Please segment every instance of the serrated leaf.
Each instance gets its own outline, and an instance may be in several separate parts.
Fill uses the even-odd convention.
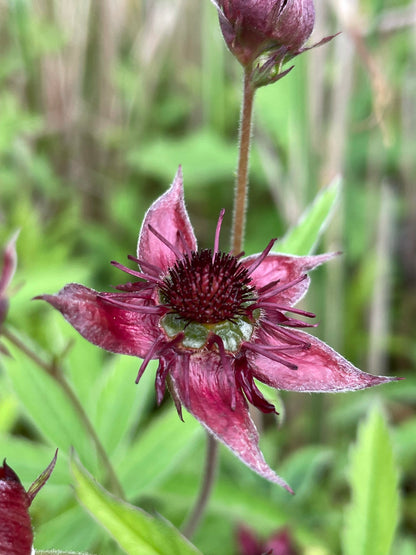
[[[166,521],[153,517],[144,511],[114,497],[98,484],[88,472],[78,462],[73,459],[71,464],[76,494],[82,504],[102,526],[106,529],[125,552],[130,555],[195,555],[201,553],[180,534],[178,530]]]
[[[338,199],[342,183],[339,175],[324,189],[319,193],[313,202],[306,210],[301,217],[297,225],[290,229],[286,235],[276,245],[274,251],[281,253],[286,253],[296,255],[307,255],[313,252],[332,215]]]
[[[370,413],[366,421],[360,425],[357,441],[351,452],[349,477],[352,493],[351,504],[346,508],[344,529],[342,540],[344,555],[389,555],[399,514],[398,471],[394,461],[392,445],[385,419],[379,408],[375,406]]]

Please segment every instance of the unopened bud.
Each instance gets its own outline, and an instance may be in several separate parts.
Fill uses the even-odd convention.
[[[29,512],[29,508],[35,496],[47,481],[55,465],[57,456],[57,452],[49,465],[45,470],[30,487],[26,493],[16,473],[7,465],[5,459],[0,469],[0,551],[1,555],[31,555],[32,551],[33,534]]]
[[[315,14],[313,0],[218,0],[216,4],[219,11],[219,17],[222,33],[229,48],[244,67],[253,63],[256,58],[269,51],[280,52],[281,63],[286,56],[290,58],[298,54],[311,34],[314,26]]]

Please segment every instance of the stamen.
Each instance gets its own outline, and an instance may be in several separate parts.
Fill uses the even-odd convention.
[[[271,249],[277,240],[276,238],[271,240],[267,246],[261,254],[247,269],[248,275],[249,275],[262,263],[269,253]]]
[[[138,384],[145,370],[151,359],[156,358],[158,357],[154,357],[154,356],[158,348],[163,344],[164,340],[163,339],[159,339],[154,342],[143,360],[136,378],[135,383]]]
[[[123,265],[115,261],[111,261],[111,264],[124,272],[129,274],[147,281],[150,281],[158,284],[162,283],[160,282],[162,281],[148,274],[140,272],[130,269]]]
[[[212,256],[212,263],[214,263],[215,257],[219,249],[219,240],[222,222],[224,217],[225,211],[225,209],[221,209],[218,220],[216,228],[214,244],[214,248]]]
[[[260,302],[255,303],[254,308],[265,308],[271,310],[275,310],[281,312],[287,312],[301,315],[305,317],[311,318],[315,318],[317,316],[313,313],[291,307],[280,306],[273,303],[264,302],[260,301]]]
[[[156,306],[136,305],[125,302],[108,297],[107,297],[98,293],[97,297],[105,303],[128,311],[137,312],[145,314],[152,314],[163,315],[168,312],[168,308],[161,305]]]
[[[143,282],[128,282],[124,284],[120,284],[112,287],[118,291],[122,291],[124,296],[131,296],[139,298],[147,299],[151,299],[151,294],[154,290],[154,285],[150,283],[142,281]]]
[[[310,344],[299,338],[297,334],[283,327],[268,320],[262,319],[261,324],[263,329],[268,328],[270,329],[266,331],[269,335],[283,339],[298,345],[308,345]]]
[[[319,326],[319,323],[315,323],[313,324],[309,323],[296,319],[285,316],[282,312],[277,311],[273,314],[268,313],[268,319],[272,321],[272,317],[276,320],[279,325],[299,328],[314,328]]]
[[[279,283],[280,283],[281,280],[279,279],[274,281],[273,281],[258,289],[259,296],[260,295],[261,295]]]
[[[180,239],[184,249],[184,252],[190,256],[192,252],[186,241],[183,231],[179,229],[177,232],[179,239]]]
[[[308,276],[305,274],[298,278],[288,283],[283,285],[283,284],[275,289],[273,289],[265,294],[264,295],[262,291],[258,291],[261,295],[262,300],[266,299],[281,293],[291,288],[301,282],[305,280]]]
[[[281,357],[265,349],[265,346],[246,342],[243,345],[246,349],[251,350],[263,356],[279,363],[287,367],[292,370],[296,370],[299,368],[294,364],[287,361]]]
[[[183,257],[183,253],[174,245],[159,233],[153,226],[149,225],[148,227],[150,231],[174,253],[178,259],[182,258]]]
[[[162,273],[162,269],[156,266],[141,259],[139,259],[131,255],[128,255],[128,259],[138,264],[141,268],[143,267],[147,267],[148,269],[153,271],[156,275],[160,275]]]
[[[246,370],[242,365],[240,368],[237,368],[236,377],[239,385],[249,402],[255,406],[264,413],[273,413],[278,414],[273,404],[269,403],[258,388],[255,383],[252,375],[250,369]],[[248,361],[244,359],[244,364],[248,366]]]

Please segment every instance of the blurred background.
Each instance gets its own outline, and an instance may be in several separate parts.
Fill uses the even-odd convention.
[[[328,44],[299,56],[289,77],[257,92],[245,253],[260,252],[272,237],[283,237],[319,192],[340,174],[344,181],[333,217],[317,251],[342,251],[343,255],[315,273],[305,307],[317,314],[321,324],[316,333],[359,367],[371,373],[405,376],[407,380],[372,391],[333,396],[281,394],[286,420],[276,436],[274,426],[266,420],[262,446],[269,461],[278,460],[277,470],[291,483],[290,472],[303,485],[295,504],[285,510],[281,496],[239,465],[237,475],[252,493],[249,513],[244,500],[230,503],[236,492],[225,492],[233,463],[228,452],[222,452],[223,483],[195,540],[205,554],[234,554],[236,524],[246,520],[263,536],[282,526],[288,526],[302,552],[339,553],[342,509],[349,496],[345,480],[349,444],[355,439],[357,425],[373,397],[381,399],[391,427],[396,459],[401,471],[402,513],[394,553],[416,554],[416,380],[415,376],[416,252],[416,2],[401,0],[316,0],[317,21],[311,43],[338,31],[343,32]],[[200,245],[211,247],[219,209],[227,209],[222,236],[223,249],[229,246],[242,71],[223,44],[214,7],[209,0],[0,0],[0,245],[19,227],[18,251],[19,263],[9,317],[9,323],[53,353],[73,333],[50,314],[51,309],[29,301],[34,295],[59,290],[66,282],[79,281],[99,290],[126,280],[109,262],[115,259],[124,263],[128,254],[134,254],[142,217],[152,201],[167,189],[180,163],[183,167],[187,205]],[[203,455],[203,437],[198,436],[188,448],[179,466],[189,477],[179,492],[172,477],[134,502],[154,508],[178,525],[195,494],[200,471],[188,454]],[[0,367],[0,427],[6,447],[14,437],[46,444],[15,390]],[[93,549],[99,545],[98,535],[88,539],[60,534],[56,525],[56,536],[40,528],[40,545],[56,540],[50,547]],[[34,517],[42,524],[49,510],[45,501]],[[274,500],[282,513],[272,518],[268,506]],[[30,483],[43,468],[26,475]],[[125,379],[134,381],[134,369]]]

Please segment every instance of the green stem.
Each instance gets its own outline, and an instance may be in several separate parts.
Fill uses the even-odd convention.
[[[207,438],[206,459],[204,473],[199,494],[195,504],[191,512],[182,528],[183,533],[187,538],[191,538],[197,528],[204,513],[214,484],[217,461],[218,443],[214,437],[207,433]]]
[[[74,409],[83,423],[94,445],[98,455],[107,473],[109,484],[111,491],[121,499],[125,499],[124,492],[103,446],[98,436],[81,403],[64,376],[62,369],[53,360],[50,364],[46,362],[24,343],[12,332],[6,328],[2,328],[2,335],[11,343],[22,352],[57,382],[71,403]]]
[[[252,123],[253,104],[255,89],[252,83],[251,76],[252,70],[251,66],[246,66],[244,73],[243,98],[241,112],[239,138],[239,154],[236,185],[234,200],[234,205],[232,235],[232,252],[235,254],[241,253],[243,247],[248,193],[248,173]]]

